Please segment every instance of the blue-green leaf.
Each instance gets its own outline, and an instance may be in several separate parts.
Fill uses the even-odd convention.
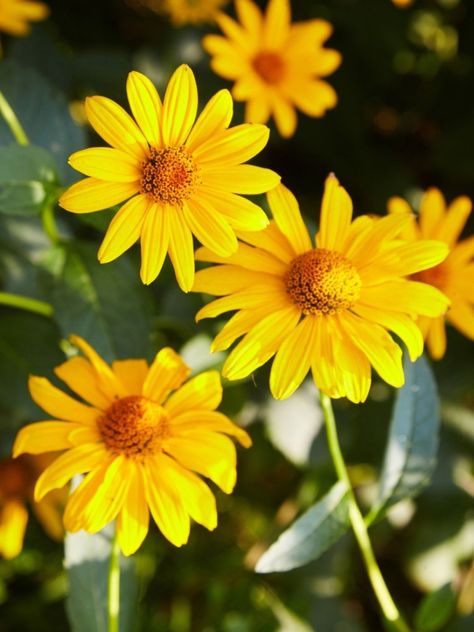
[[[427,595],[422,601],[416,612],[414,621],[416,632],[436,632],[443,628],[455,611],[457,596],[450,584],[446,584],[437,590]]]
[[[107,605],[108,576],[113,528],[111,523],[102,532],[92,535],[83,531],[73,534],[68,534],[65,541],[65,566],[68,574],[69,584],[69,592],[67,602],[67,610],[72,632],[108,632],[107,624],[108,620]],[[121,557],[120,600],[120,632],[127,632],[133,629],[133,620],[135,615],[138,592],[138,583],[134,566],[134,559]]]
[[[414,497],[422,491],[428,484],[436,464],[436,457],[439,439],[440,409],[435,380],[426,358],[422,357],[413,364],[406,355],[404,360],[405,384],[397,393],[390,428],[386,452],[382,469],[378,498],[366,521],[371,522],[384,513],[391,506],[403,499]]]
[[[344,482],[337,482],[325,496],[293,523],[263,555],[259,560],[255,569],[258,573],[280,572],[292,570],[316,559],[338,540],[349,529],[348,498],[347,488]]]

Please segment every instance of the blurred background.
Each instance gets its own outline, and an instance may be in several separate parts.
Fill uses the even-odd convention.
[[[357,212],[383,214],[389,196],[402,195],[416,206],[423,188],[438,186],[449,200],[464,193],[474,198],[474,2],[470,0],[416,0],[403,10],[388,0],[292,0],[294,19],[325,18],[335,29],[327,45],[342,52],[343,64],[328,80],[338,93],[339,104],[320,120],[299,115],[298,132],[289,140],[280,139],[271,122],[271,140],[256,162],[279,172],[298,198],[310,227],[316,229],[324,178],[332,170],[351,194]],[[239,482],[231,498],[218,493],[219,527],[212,535],[195,524],[188,546],[174,550],[154,528],[136,557],[139,583],[136,632],[380,632],[378,610],[351,534],[315,562],[290,573],[258,575],[252,571],[260,555],[297,516],[328,490],[335,480],[311,383],[285,402],[270,401],[266,368],[249,380],[225,385],[223,411],[248,427],[255,444],[250,451],[239,450]],[[0,316],[0,457],[8,457],[17,428],[42,416],[30,399],[26,387],[28,373],[50,376],[62,359],[61,340],[72,330],[85,336],[106,357],[150,357],[165,343],[181,349],[193,367],[221,366],[222,357],[208,356],[209,341],[220,323],[193,320],[204,298],[179,292],[168,261],[158,281],[145,290],[138,281],[138,249],[105,266],[97,265],[96,250],[112,212],[73,216],[58,210],[57,221],[67,248],[51,247],[38,218],[0,216],[0,279],[3,290],[54,303],[56,320],[1,306]],[[125,105],[125,79],[132,68],[146,73],[162,90],[176,66],[186,61],[195,71],[202,104],[219,89],[231,85],[213,74],[200,42],[204,33],[217,32],[213,24],[175,26],[156,0],[48,0],[52,15],[24,38],[2,37],[3,59],[0,63],[0,84],[33,142],[51,152],[63,187],[78,178],[65,163],[71,152],[90,144],[102,144],[86,124],[82,99],[91,94],[105,95]],[[464,597],[448,608],[445,624],[428,630],[473,631],[474,579],[473,451],[474,435],[473,345],[450,329],[446,357],[434,366],[444,410],[438,464],[431,484],[419,498],[399,504],[371,530],[377,557],[396,601],[410,617],[426,593],[448,584]],[[62,545],[47,538],[35,516],[31,516],[22,553],[10,561],[0,559],[0,632],[68,630],[65,602],[67,587]],[[375,378],[367,404],[356,406],[337,401],[335,407],[344,450],[362,506],[370,504],[384,450],[394,392]],[[12,143],[8,130],[0,125],[0,144]],[[243,107],[236,103],[233,124],[242,122]]]

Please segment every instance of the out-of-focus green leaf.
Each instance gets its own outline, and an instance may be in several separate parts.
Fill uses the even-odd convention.
[[[424,356],[413,364],[405,355],[404,364],[405,384],[397,393],[393,411],[387,447],[382,468],[380,487],[378,498],[367,519],[369,523],[384,513],[391,506],[403,499],[416,496],[429,482],[435,466],[439,439],[440,413],[436,384],[431,370]]]
[[[456,605],[457,596],[450,584],[446,584],[437,590],[427,595],[422,601],[415,615],[414,619],[416,632],[436,632],[442,628],[447,622],[454,612]]]
[[[12,215],[33,215],[39,213],[48,194],[54,185],[56,178],[56,169],[54,160],[46,150],[32,145],[28,146],[11,145],[7,147],[0,147],[0,213]]]
[[[0,65],[0,83],[2,91],[23,127],[31,143],[47,149],[54,157],[62,180],[67,183],[77,178],[73,171],[67,164],[67,160],[70,154],[86,145],[85,133],[71,118],[65,97],[43,77],[35,71],[8,59]],[[9,145],[13,142],[12,134],[4,121],[0,119],[0,145]]]
[[[345,483],[339,481],[326,495],[292,524],[263,555],[259,560],[255,569],[258,573],[280,572],[292,570],[316,559],[342,536],[349,529],[348,498],[347,489]]]
[[[65,541],[65,566],[67,570],[69,581],[69,593],[67,601],[67,611],[73,632],[108,632],[107,599],[108,575],[113,529],[113,525],[108,525],[102,532],[92,535],[83,531],[73,534],[68,534]],[[127,632],[133,629],[133,623],[138,593],[138,583],[135,571],[133,558],[122,558],[121,563],[120,609],[120,632]]]
[[[55,317],[64,336],[74,333],[83,337],[106,359],[110,361],[120,358],[131,358],[146,357],[149,351],[152,314],[152,305],[148,294],[138,277],[138,271],[132,268],[127,258],[123,257],[110,264],[101,265],[97,260],[97,246],[82,242],[70,242],[65,246],[58,247],[50,252],[46,264],[50,274],[46,281],[51,302],[55,311]]]

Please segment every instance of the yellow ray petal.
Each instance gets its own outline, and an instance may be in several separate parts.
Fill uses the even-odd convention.
[[[305,317],[285,338],[275,356],[270,375],[270,388],[273,396],[277,399],[285,399],[294,393],[304,380],[310,368],[313,355],[316,331],[313,317]]]
[[[138,189],[138,181],[141,176],[141,172],[140,165],[134,157],[124,151],[115,148],[99,147],[95,147],[74,152],[69,158],[68,162],[75,169],[86,175],[102,180],[111,182],[128,183],[137,183],[137,191]]]
[[[70,186],[66,192],[61,195],[58,202],[62,208],[75,213],[86,213],[93,212],[109,208],[124,201],[137,193],[137,184],[134,182],[110,182],[99,180],[95,178],[86,178]]]
[[[80,426],[79,428],[75,428],[70,431],[69,435],[69,439],[71,446],[75,446],[87,443],[103,443],[103,438],[98,428],[99,427]]]
[[[420,203],[419,222],[421,233],[424,238],[433,238],[445,215],[446,207],[446,203],[443,195],[438,188],[429,188],[423,195]]]
[[[447,318],[462,334],[471,339],[474,339],[474,310],[472,306],[463,301],[456,301],[447,313]]]
[[[238,18],[243,27],[255,37],[260,37],[263,20],[263,16],[258,6],[250,0],[236,0],[235,7]]]
[[[20,553],[23,547],[24,536],[28,520],[28,512],[25,506],[19,501],[12,499],[6,501],[2,508],[0,506],[0,554],[7,560],[12,559]]]
[[[238,245],[237,239],[234,232],[227,221],[226,218],[220,215],[219,210],[209,204],[208,202],[201,201],[197,196],[183,205],[182,211],[185,220],[190,230],[202,244],[223,257],[229,256],[237,251]]]
[[[330,324],[331,338],[334,348],[334,357],[336,361],[334,365],[334,372],[336,380],[336,388],[339,392],[338,395],[345,396],[354,403],[364,402],[368,395],[371,383],[371,365],[364,353],[357,348],[346,334],[339,322],[339,317],[328,319]],[[314,362],[318,361],[316,356]]]
[[[124,204],[114,216],[109,226],[99,249],[98,258],[101,263],[107,263],[116,259],[135,244],[140,237],[147,212],[153,204],[143,195],[137,195]]]
[[[173,544],[178,547],[186,543],[189,537],[190,525],[189,515],[185,511],[180,498],[176,494],[163,476],[160,468],[161,461],[158,459],[148,459],[145,463],[146,497],[154,520],[163,535]]]
[[[148,154],[148,145],[142,133],[136,124],[123,108],[113,101],[105,97],[96,96],[86,98],[85,103],[86,114],[91,124],[99,135],[108,143],[113,147],[120,149],[132,155],[139,161],[143,160]]]
[[[296,254],[285,235],[279,230],[274,221],[270,221],[270,223],[265,230],[256,232],[238,231],[238,238],[258,248],[260,248],[270,253],[285,263],[290,263],[295,258]]]
[[[250,447],[252,443],[250,438],[246,431],[230,421],[230,419],[220,412],[205,410],[189,410],[172,419],[172,428],[173,436],[178,437],[186,437],[190,432],[201,431],[206,431],[223,433],[234,437],[245,447]]]
[[[380,285],[362,288],[359,300],[360,304],[391,311],[408,313],[414,315],[424,315],[432,317],[444,314],[449,304],[449,299],[436,288],[427,284],[413,281],[398,280],[396,281],[387,281]]]
[[[349,196],[333,174],[330,174],[326,180],[321,209],[320,226],[319,232],[317,236],[317,247],[340,251],[345,241],[351,223],[352,215],[352,202]]]
[[[81,403],[54,386],[48,379],[36,376],[30,376],[28,383],[31,396],[35,403],[49,414],[59,419],[78,422],[84,424],[94,424],[100,413],[97,409]]]
[[[272,103],[271,107],[276,126],[280,134],[284,138],[290,138],[295,132],[297,125],[297,117],[295,109],[291,102],[286,98],[277,94],[272,99]]]
[[[238,247],[238,251],[233,255],[226,257],[219,256],[208,248],[199,248],[196,252],[196,260],[216,263],[220,263],[224,265],[231,265],[241,269],[242,274],[250,273],[249,280],[256,278],[252,273],[259,272],[283,278],[287,271],[288,265],[275,257],[269,252],[249,246],[245,243],[239,242]],[[213,267],[215,270],[221,268]],[[265,280],[266,276],[261,278]]]
[[[158,458],[158,468],[161,473],[161,477],[165,479],[170,488],[179,490],[179,497],[185,511],[198,523],[204,526],[209,530],[213,530],[217,525],[217,516],[215,499],[209,488],[199,477],[188,471],[179,465],[172,459],[161,453]]]
[[[173,266],[178,284],[184,292],[189,292],[193,286],[195,270],[193,238],[192,233],[179,209],[172,209],[169,216],[170,228],[170,236],[168,252]]]
[[[141,395],[143,387],[149,368],[146,360],[140,359],[130,359],[117,361],[112,363],[112,370],[123,385],[126,396],[133,395]]]
[[[427,335],[427,345],[433,359],[438,360],[444,356],[446,349],[446,335],[444,319],[443,317],[433,318],[430,324]]]
[[[88,342],[87,342],[78,335],[71,335],[69,339],[72,344],[82,351],[82,352],[90,362],[94,368],[100,379],[101,389],[110,400],[124,396],[124,390],[119,380],[118,380],[109,366],[97,353]]]
[[[232,493],[236,480],[236,450],[234,444],[228,437],[215,433],[200,431],[190,432],[186,438],[169,438],[164,445],[164,451],[176,459],[183,467],[192,470],[209,478],[226,493]]]
[[[216,35],[206,35],[202,41],[203,47],[209,54],[213,55],[210,62],[210,66],[215,73],[227,79],[233,80],[237,79],[246,73],[248,69],[248,64],[245,56],[229,42],[223,37]]]
[[[150,398],[158,404],[162,403],[170,391],[179,388],[192,370],[187,366],[181,357],[169,347],[165,347],[157,353],[153,362],[150,367],[148,374],[143,385],[143,395]]]
[[[366,223],[358,238],[352,244],[348,244],[348,247],[344,254],[348,257],[358,266],[366,265],[377,257],[381,249],[386,243],[402,233],[407,226],[409,226],[412,220],[411,216],[399,214],[392,214],[376,220],[370,224]]]
[[[225,217],[230,226],[236,230],[259,231],[265,228],[269,223],[268,218],[263,210],[256,204],[247,199],[235,194],[206,187],[200,187],[196,195],[205,202],[218,209],[220,214]]]
[[[451,203],[443,220],[437,227],[433,235],[434,239],[439,239],[451,246],[455,243],[462,231],[472,210],[472,202],[468,197],[463,196],[457,198]]]
[[[71,449],[60,456],[49,466],[44,471],[37,480],[34,493],[35,501],[39,501],[47,493],[53,489],[62,487],[71,480],[74,476],[88,472],[92,470],[102,463],[107,458],[109,453],[103,445],[97,444],[85,444]]]
[[[164,405],[165,408],[173,418],[191,409],[214,410],[220,404],[222,397],[222,387],[220,378],[220,374],[216,371],[208,371],[202,373],[191,379],[173,393],[171,395]]]
[[[73,533],[85,528],[85,509],[90,500],[93,498],[103,480],[113,456],[108,456],[110,457],[88,473],[81,482],[68,499],[63,518],[64,524],[66,530]]]
[[[186,144],[187,149],[192,153],[210,138],[226,129],[229,125],[233,114],[233,102],[229,90],[223,89],[216,93],[208,102],[202,111],[188,137]]]
[[[266,307],[259,310],[240,310],[229,319],[219,333],[211,343],[211,352],[226,350],[234,343],[236,339],[247,333],[251,329],[262,319],[268,315],[268,310]]]
[[[142,226],[141,239],[141,259],[140,278],[145,285],[148,285],[154,281],[161,271],[169,244],[170,231],[169,222],[169,215],[174,211],[166,206],[155,204],[148,209]]]
[[[118,536],[119,544],[124,555],[129,556],[136,552],[145,538],[149,527],[149,512],[145,492],[145,483],[142,465],[131,460],[128,465],[130,481],[128,492],[117,522]]]
[[[54,421],[44,421],[30,424],[21,428],[17,435],[13,448],[13,456],[16,457],[22,453],[39,454],[45,452],[64,450],[72,446],[69,436],[73,430],[83,427],[79,424],[70,422]]]
[[[90,362],[83,357],[76,356],[69,359],[65,362],[54,369],[56,375],[76,393],[87,402],[91,404],[96,408],[100,410],[106,410],[113,401],[101,389],[101,382],[100,377],[95,371]]]
[[[258,271],[243,270],[241,266],[225,265],[220,265],[207,268],[196,273],[195,281],[192,290],[194,292],[201,292],[210,294],[216,296],[222,296],[243,290],[251,284],[260,283],[265,281],[266,274]]]
[[[208,187],[214,187],[217,189],[232,193],[245,194],[257,194],[264,193],[277,186],[280,181],[280,176],[269,169],[246,164],[221,168],[206,169],[203,175],[203,184]]]
[[[271,101],[265,91],[263,91],[255,95],[250,96],[245,105],[245,121],[248,123],[258,123],[263,124],[267,123],[271,115]]]
[[[324,115],[327,110],[335,107],[338,102],[337,94],[333,87],[325,81],[314,79],[312,80],[299,81],[296,85],[289,85],[285,91],[287,95],[303,113],[309,116],[316,117],[320,117]]]
[[[338,375],[336,369],[334,337],[335,332],[333,327],[331,327],[331,318],[322,317],[315,319],[314,323],[315,331],[315,336],[314,351],[311,368],[314,381],[317,387],[331,397],[336,398],[343,396],[345,394],[343,385],[338,380]]]
[[[291,9],[289,0],[269,0],[264,17],[262,33],[262,48],[277,49],[284,46],[290,30],[291,18]]]
[[[239,24],[224,13],[219,13],[216,18],[216,21],[221,29],[230,40],[232,44],[240,49],[238,52],[245,57],[252,56],[257,52],[261,44],[257,38],[252,38]],[[204,40],[204,44],[209,51],[209,46],[213,46],[215,41],[211,40],[209,35]]]
[[[162,127],[163,141],[166,146],[176,146],[184,143],[194,123],[196,115],[198,101],[197,88],[193,72],[189,66],[183,64],[175,71],[170,80],[164,97]]]
[[[466,239],[454,246],[449,257],[449,263],[454,266],[458,266],[462,265],[466,263],[474,257],[474,235]]]
[[[228,129],[214,135],[194,150],[193,155],[196,161],[203,170],[203,178],[205,182],[205,171],[214,167],[221,168],[227,166],[237,165],[245,162],[253,157],[257,154],[266,146],[269,136],[269,130],[266,126],[254,123],[254,124],[245,123]]]
[[[306,227],[303,221],[297,200],[290,190],[281,184],[267,193],[267,198],[274,218],[277,225],[282,232],[289,240],[296,254],[301,254],[312,249],[311,241]]]
[[[129,73],[126,86],[128,99],[132,113],[146,139],[151,146],[158,147],[162,145],[162,140],[160,126],[162,110],[161,100],[155,87],[148,77],[137,71],[133,71]]]

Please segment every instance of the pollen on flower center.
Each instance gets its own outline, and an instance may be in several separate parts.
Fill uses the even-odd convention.
[[[285,67],[284,61],[280,55],[274,52],[265,51],[258,54],[253,60],[253,66],[255,70],[265,82],[272,84],[277,83],[283,78]]]
[[[113,403],[101,418],[97,422],[99,430],[107,447],[114,453],[137,458],[148,455],[160,450],[162,440],[169,435],[168,413],[159,405],[142,396],[129,396],[120,399]]]
[[[142,162],[142,176],[140,182],[141,193],[145,194],[156,202],[169,204],[175,206],[181,206],[191,195],[196,185],[200,180],[195,162],[184,146],[178,146],[161,149],[150,148],[148,158]]]
[[[285,277],[286,290],[293,303],[298,306],[305,315],[331,315],[351,307],[360,295],[361,282],[358,272],[352,263],[340,253],[324,249],[315,249],[302,254],[293,260]]]

